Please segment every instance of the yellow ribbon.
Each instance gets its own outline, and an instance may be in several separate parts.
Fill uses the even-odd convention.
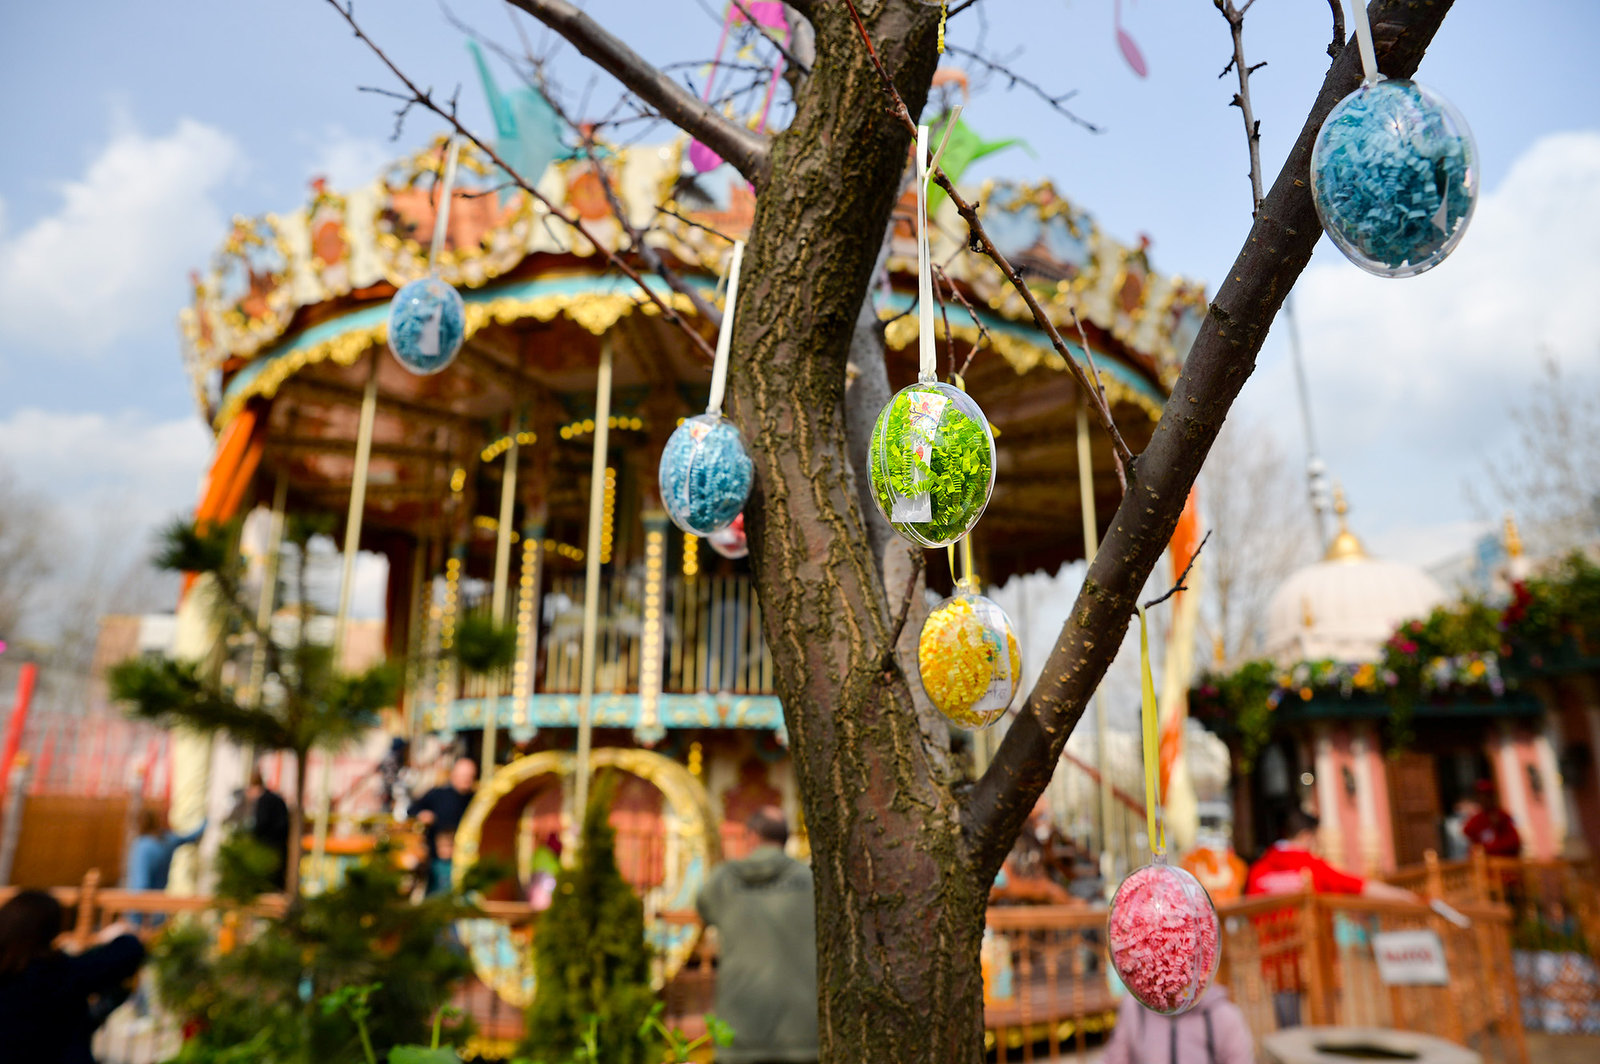
[[[1138,613],[1140,628],[1141,708],[1147,819],[1149,838],[1153,853],[1159,857],[1165,854],[1164,828],[1161,822],[1158,803],[1159,743],[1158,710],[1152,675],[1146,616],[1144,608],[1140,606]]]

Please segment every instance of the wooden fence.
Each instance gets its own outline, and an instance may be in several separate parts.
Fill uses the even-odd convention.
[[[1258,1038],[1278,1029],[1290,1004],[1306,1024],[1377,1025],[1435,1034],[1466,1045],[1503,1064],[1529,1064],[1511,952],[1512,907],[1469,895],[1473,871],[1443,865],[1423,871],[1423,891],[1442,898],[1453,883],[1461,890],[1448,900],[1470,923],[1462,928],[1425,905],[1342,896],[1289,895],[1249,899],[1221,908],[1224,940],[1219,980],[1226,985]],[[989,910],[990,943],[984,961],[986,1040],[995,1061],[1084,1060],[1114,1022],[1116,1004],[1109,985],[1104,910],[1085,906],[1024,906]],[[55,890],[69,915],[65,946],[85,947],[104,925],[131,916],[198,914],[222,934],[251,934],[250,924],[281,911],[281,900],[269,897],[251,911],[230,914],[216,910],[210,899],[102,889],[93,873],[78,887]],[[1371,945],[1374,933],[1415,928],[1433,929],[1444,944],[1452,981],[1446,987],[1389,987],[1379,981]],[[172,1018],[158,1014],[142,1022],[120,1009],[96,1043],[100,1059],[110,1064],[142,1064],[173,1053],[178,1030]],[[668,1020],[695,1034],[715,992],[715,936],[704,936],[690,961],[664,989]],[[469,981],[457,999],[477,1019],[484,1039],[477,1048],[490,1053],[507,1048],[521,1035],[521,1015],[476,981]],[[520,903],[490,903],[486,914],[514,924],[537,919]],[[693,914],[677,912],[671,918],[693,923]]]

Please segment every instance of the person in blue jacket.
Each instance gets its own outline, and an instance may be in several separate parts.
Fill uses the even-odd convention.
[[[166,890],[173,858],[179,847],[199,842],[207,827],[204,821],[191,833],[181,836],[169,828],[163,815],[158,809],[147,808],[140,810],[138,835],[131,848],[124,880],[126,889],[149,891]]]
[[[90,1043],[96,1028],[127,994],[126,982],[134,977],[146,957],[140,940],[119,923],[101,932],[101,944],[73,956],[56,949],[53,942],[63,929],[63,907],[50,893],[37,890],[23,890],[0,908],[0,1033],[0,1053],[5,1059],[34,1064],[95,1064]]]

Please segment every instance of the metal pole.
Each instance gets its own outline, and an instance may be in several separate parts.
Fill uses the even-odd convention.
[[[1307,456],[1307,490],[1314,523],[1322,551],[1326,551],[1329,545],[1329,537],[1325,519],[1329,504],[1327,496],[1326,471],[1317,449],[1308,385],[1294,305],[1292,290],[1286,297],[1283,309],[1288,331],[1291,359],[1296,382]]]
[[[513,417],[510,428],[510,443],[505,455],[499,516],[491,611],[493,624],[498,628],[505,620],[512,526],[516,490],[519,446],[517,440],[518,420]],[[487,781],[496,769],[495,751],[497,735],[500,676],[497,672],[488,677],[485,695],[485,725],[481,761],[480,778]]]
[[[24,809],[30,776],[30,763],[26,752],[16,755],[14,763],[16,771],[14,785],[4,792],[4,814],[3,823],[0,827],[0,885],[10,884],[19,842]]]
[[[1111,879],[1111,845],[1112,839],[1111,818],[1114,813],[1106,712],[1103,699],[1097,690],[1093,698],[1097,744],[1097,759],[1100,772],[1099,795],[1099,819],[1101,843],[1100,863],[1102,876],[1109,887]],[[1087,399],[1080,395],[1077,412],[1077,447],[1084,544],[1086,562],[1092,562],[1098,550],[1098,537]]]
[[[360,412],[354,473],[344,540],[339,600],[335,618],[332,651],[333,669],[341,669],[352,596],[355,563],[358,555],[376,409],[381,351],[374,349]],[[320,876],[323,870],[331,809],[332,755],[324,750],[320,766],[318,808],[314,838],[313,863]],[[298,845],[298,840],[291,840],[291,845]]]
[[[594,689],[604,482],[607,462],[608,428],[612,381],[612,355],[610,343],[602,344],[598,374],[594,441],[591,474],[591,490],[586,559],[585,602],[584,606],[574,819],[580,824],[586,813],[590,778],[591,706]]]
[[[38,665],[29,661],[20,667],[17,691],[8,723],[3,750],[0,754],[0,795],[6,795],[10,771],[17,757],[38,675]]]

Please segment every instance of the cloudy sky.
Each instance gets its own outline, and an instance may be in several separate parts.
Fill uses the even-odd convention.
[[[344,186],[371,177],[383,160],[438,132],[438,124],[414,117],[395,146],[389,105],[357,87],[391,83],[323,0],[8,5],[0,15],[0,85],[9,165],[0,170],[0,457],[79,529],[107,526],[141,550],[151,524],[191,504],[210,449],[180,366],[174,316],[187,297],[188,271],[206,264],[232,215],[298,207],[314,174]],[[1600,37],[1600,4],[1533,0],[1518,5],[1461,3],[1447,20],[1419,77],[1453,101],[1473,126],[1482,159],[1483,200],[1460,251],[1422,278],[1388,282],[1362,275],[1323,241],[1298,295],[1321,448],[1351,496],[1360,529],[1387,555],[1428,564],[1464,547],[1482,527],[1463,486],[1509,437],[1506,408],[1527,390],[1542,350],[1590,382],[1600,371],[1600,327],[1590,309],[1600,276],[1600,82],[1590,49]],[[1146,80],[1133,75],[1116,47],[1112,0],[986,0],[951,24],[951,41],[997,55],[1053,91],[1079,90],[1071,106],[1107,131],[1090,135],[997,78],[982,79],[967,118],[986,136],[1025,136],[1034,154],[1006,153],[986,166],[1024,178],[1048,177],[1123,240],[1149,234],[1158,268],[1217,283],[1250,223],[1244,142],[1229,83],[1216,77],[1231,50],[1226,25],[1206,0],[1127,0],[1122,21],[1150,66]],[[1326,68],[1327,8],[1319,3],[1264,0],[1250,12],[1245,39],[1251,61],[1268,61],[1254,81],[1269,180],[1276,172]],[[364,25],[417,80],[447,92],[460,84],[465,120],[487,129],[487,116],[461,36],[431,0],[369,0],[356,6]],[[714,0],[590,0],[587,9],[656,61],[707,58],[718,36]],[[1240,403],[1247,414],[1271,424],[1298,463],[1300,435],[1280,328]],[[567,51],[555,68],[571,98],[599,114],[617,90]],[[458,0],[449,11],[516,48],[513,18],[497,0]],[[544,34],[522,21],[537,48]]]

